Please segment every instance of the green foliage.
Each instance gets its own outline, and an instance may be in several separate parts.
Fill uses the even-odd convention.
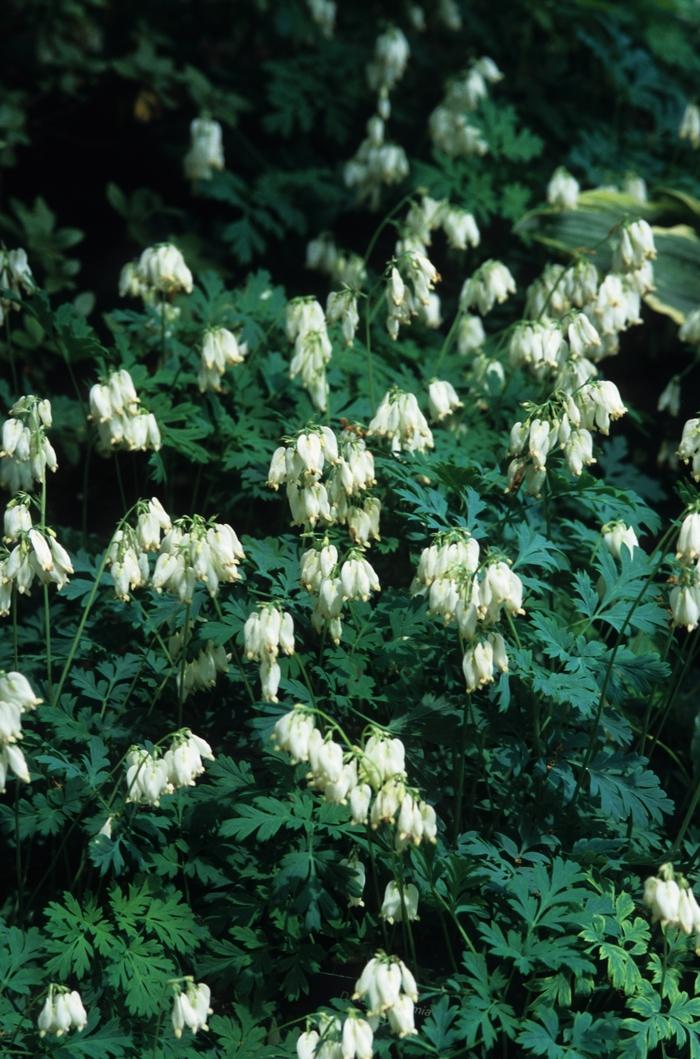
[[[338,4],[333,34],[315,20],[323,6],[304,0],[112,5],[105,0],[8,0],[2,50],[0,250],[26,249],[33,285],[0,270],[0,424],[21,395],[50,399],[57,473],[14,489],[4,434],[0,482],[30,507],[34,525],[66,547],[74,569],[64,586],[40,585],[42,559],[23,530],[35,581],[25,592],[10,564],[11,526],[0,548],[0,669],[21,671],[43,702],[21,714],[21,742],[0,698],[0,770],[11,764],[0,800],[0,1054],[77,1059],[289,1059],[320,1013],[367,1012],[365,998],[353,997],[361,970],[379,950],[401,958],[417,977],[416,1034],[395,1034],[384,1016],[376,1026],[375,1056],[700,1059],[697,938],[649,913],[642,882],[666,862],[692,885],[698,877],[697,630],[669,623],[673,588],[694,578],[694,563],[675,556],[679,514],[699,508],[697,486],[668,468],[685,420],[696,416],[697,344],[679,343],[676,327],[699,305],[700,185],[692,147],[677,131],[700,74],[700,13],[691,0],[454,3],[463,27],[449,26],[450,4]],[[601,277],[613,267],[621,226],[641,217],[652,225],[657,254],[637,325],[617,337],[586,304],[606,343],[589,349],[592,371],[617,383],[628,416],[594,431],[594,461],[571,473],[561,394],[581,400],[580,358],[561,348],[556,372],[519,361],[512,344],[519,320],[550,317],[566,335],[575,305],[556,312],[557,283],[534,313],[526,292],[548,264],[594,263]],[[363,438],[372,454],[381,537],[357,548],[376,570],[381,590],[343,600],[341,632],[328,624],[299,574],[302,552],[333,543],[343,564],[356,544],[338,513],[363,501],[362,490],[333,494],[334,517],[291,521],[288,488],[267,486],[276,448],[323,425],[345,440]],[[435,841],[410,842],[390,820],[355,823],[344,799],[272,738],[276,723],[298,702],[363,773],[365,740],[377,729],[404,744],[407,790],[436,811]],[[136,538],[142,562],[125,592],[114,556],[150,496],[191,530],[194,516],[234,527],[244,553],[220,575],[193,549],[195,585],[189,602],[153,578],[159,552]],[[479,598],[475,638],[418,575],[421,552],[443,534],[478,540],[480,586],[498,562],[523,585],[522,607]],[[290,368],[296,349],[287,321],[291,299],[345,289],[358,288],[358,329],[349,343],[340,320],[329,323],[328,409]],[[433,446],[396,451],[368,425],[392,386],[413,393],[423,411],[434,379],[452,383],[461,402],[448,417],[430,416]],[[91,388],[124,369],[161,435],[159,447],[110,443]],[[483,315],[486,335],[479,348],[460,352],[463,283],[488,258],[506,262],[517,290]],[[293,615],[294,653],[281,652],[278,694],[265,690],[244,629],[252,612],[271,603]],[[423,313],[419,295],[395,339],[385,324],[399,297],[385,282],[395,264],[407,284],[416,239],[440,274],[441,323]],[[122,267],[162,241],[177,245],[193,276],[192,287],[117,295]],[[212,747],[186,783],[172,763],[159,797],[139,797],[133,747],[162,755],[185,727]],[[39,1037],[37,1019],[51,988],[79,990],[89,1018],[84,1029]],[[410,45],[406,69],[384,96],[367,78],[379,34],[398,26]],[[191,179],[183,171],[193,118],[220,122],[225,165]],[[461,250],[437,227],[417,232],[425,194],[472,214],[480,234]],[[174,1036],[173,997],[192,980],[212,988],[207,1027]],[[532,485],[533,438],[519,454],[510,429],[530,417],[554,423],[543,485]],[[498,633],[508,660],[465,691],[468,651]],[[214,327],[233,333],[241,356],[211,382],[202,352]],[[454,91],[480,56],[491,56],[505,76],[473,102]],[[484,138],[483,154],[434,135],[434,112],[449,97],[454,121]],[[544,204],[548,179],[563,164],[583,185],[575,209]],[[385,886],[417,887],[419,919],[381,915]],[[357,192],[346,169],[361,143],[381,175]],[[315,268],[306,244],[325,232],[338,247],[331,267]],[[602,528],[618,520],[635,529],[639,547],[614,549]],[[669,374],[681,380],[679,416],[656,410]],[[394,167],[367,136],[405,151],[407,172]],[[648,202],[623,189],[632,172],[648,180]],[[11,766],[21,747],[31,782]]]

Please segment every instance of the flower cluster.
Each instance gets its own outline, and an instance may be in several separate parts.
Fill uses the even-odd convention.
[[[424,248],[431,245],[433,231],[442,229],[447,239],[449,246],[455,249],[464,250],[467,246],[476,247],[480,244],[480,233],[473,214],[459,207],[454,206],[447,200],[436,200],[424,194],[421,199],[413,202],[406,216],[405,231],[412,242],[417,241]]]
[[[36,1021],[41,1039],[48,1034],[60,1037],[72,1029],[79,1031],[83,1030],[87,1024],[87,1015],[79,992],[70,990],[66,987],[52,983],[49,987],[48,996]]]
[[[569,470],[576,476],[581,475],[583,467],[595,462],[593,455],[593,429],[608,436],[610,423],[624,415],[626,411],[616,385],[608,380],[584,382],[573,394],[559,393],[544,405],[531,408],[526,420],[515,422],[510,435],[510,453],[513,457],[508,468],[508,492],[517,489],[522,482],[530,495],[539,495],[546,479],[547,458],[557,446],[561,447]]]
[[[191,603],[195,586],[199,582],[203,583],[212,597],[218,593],[220,583],[232,583],[240,579],[239,564],[246,556],[236,534],[230,525],[207,520],[198,515],[177,519],[162,539],[151,581],[153,588],[158,592],[166,591],[180,599],[184,603]]]
[[[395,826],[396,833],[395,844],[398,851],[422,841],[435,842],[437,835],[436,815],[432,807],[421,800],[417,792],[406,785],[405,750],[400,739],[391,739],[380,729],[372,729],[363,747],[353,746],[347,751],[328,734],[324,737],[316,725],[314,712],[299,704],[276,722],[272,737],[278,748],[289,753],[293,764],[304,762],[309,764],[308,780],[311,786],[321,791],[325,799],[335,804],[349,804],[352,822],[358,824],[370,824],[374,830],[384,823]]]
[[[489,57],[482,57],[472,63],[468,70],[448,84],[443,100],[431,114],[429,120],[429,131],[435,148],[452,157],[484,156],[489,148],[478,126],[469,120],[469,116],[488,95],[488,85],[497,83],[503,78],[503,74]]]
[[[414,395],[393,386],[385,395],[368,427],[368,434],[388,438],[393,453],[423,451],[434,446],[433,435]]]
[[[208,329],[204,335],[201,353],[201,363],[198,375],[198,386],[201,393],[210,390],[216,392],[222,392],[222,380],[228,367],[242,363],[248,352],[247,344],[239,341],[233,333],[224,327],[214,327]]]
[[[300,375],[304,386],[308,391],[314,406],[321,411],[327,410],[328,386],[326,376],[326,366],[331,358],[332,348],[327,329],[326,319],[321,305],[312,297],[292,299],[287,305],[286,324],[287,338],[294,343],[294,353],[290,366],[290,378]]]
[[[464,312],[475,307],[482,315],[490,312],[495,303],[503,303],[509,295],[515,293],[516,287],[514,279],[507,267],[501,262],[494,260],[487,260],[478,268],[474,274],[465,281],[460,296],[460,307]]]
[[[646,262],[653,260],[656,256],[656,251],[652,229],[644,219],[638,219],[622,226],[616,240],[613,253],[613,259],[615,270],[621,274],[637,272],[644,267]]]
[[[647,878],[644,885],[643,902],[651,911],[653,923],[660,922],[662,928],[672,926],[680,928],[686,935],[695,934],[694,942],[696,954],[700,955],[700,907],[687,880],[681,876],[677,880],[671,863],[661,865],[658,875]]]
[[[52,424],[52,412],[50,402],[46,399],[39,399],[30,394],[19,399],[10,409],[10,418],[3,423],[0,452],[0,484],[11,492],[31,491],[34,481],[43,484],[46,480],[46,469],[55,472],[57,468],[56,454],[45,432]]]
[[[367,601],[371,593],[380,590],[379,580],[372,566],[360,552],[352,549],[343,563],[339,565],[337,548],[324,539],[319,548],[308,549],[303,555],[301,561],[301,582],[316,599],[311,618],[314,627],[319,633],[326,629],[334,643],[339,643],[342,635],[342,612],[344,603],[348,600],[357,599]]]
[[[359,321],[359,315],[357,305],[357,292],[345,286],[342,290],[329,292],[326,304],[326,319],[328,323],[340,323],[344,340],[348,346],[353,344]]]
[[[207,641],[194,658],[186,662],[183,669],[179,670],[177,676],[177,686],[184,700],[193,692],[212,688],[216,685],[217,674],[227,672],[230,659],[223,646]],[[183,635],[179,632],[170,638],[169,645],[170,654],[173,661],[177,662],[182,650]]]
[[[277,660],[280,650],[289,657],[295,651],[293,618],[290,613],[283,611],[276,603],[265,603],[250,614],[244,626],[244,642],[246,659],[259,661],[263,701],[276,703],[281,674],[281,670]]]
[[[367,78],[370,88],[382,95],[391,91],[404,75],[410,54],[410,47],[407,39],[399,28],[392,26],[378,36],[376,40],[373,60],[367,66]]]
[[[15,546],[0,561],[0,615],[6,616],[10,612],[13,587],[20,595],[29,595],[35,578],[42,584],[55,584],[60,591],[74,572],[70,556],[58,541],[54,530],[47,526],[33,527],[28,497],[20,496],[8,503],[4,517],[4,541]]]
[[[98,446],[105,455],[116,449],[122,448],[132,451],[160,450],[161,444],[161,435],[155,416],[142,407],[131,376],[125,368],[110,373],[105,382],[93,385],[89,393],[90,417],[95,423],[98,431]]]
[[[358,254],[339,250],[331,233],[324,232],[308,243],[306,251],[306,268],[317,270],[327,275],[337,284],[346,286],[355,291],[361,289],[366,279],[366,269],[364,261]]]
[[[162,755],[157,747],[150,751],[143,747],[132,746],[126,756],[126,768],[127,802],[158,806],[163,795],[173,793],[175,789],[195,785],[195,779],[205,771],[202,759],[215,760],[209,743],[186,728],[175,734],[168,750]]]
[[[122,521],[114,533],[107,551],[106,561],[114,580],[115,592],[118,598],[124,601],[129,601],[133,590],[149,583],[150,571],[147,552],[159,550],[162,534],[171,531],[172,524],[169,516],[158,499],[154,497],[147,501],[139,501],[136,507],[137,512],[136,527],[132,527],[127,523]]]
[[[673,625],[686,628],[689,633],[696,628],[700,620],[700,505],[694,504],[686,514],[681,525],[676,546],[676,557],[680,565],[679,574],[673,578],[675,584],[670,593],[670,603]]]
[[[34,281],[25,250],[21,248],[11,250],[0,249],[0,287],[8,290],[19,298],[22,292],[31,293],[34,289]],[[19,308],[18,302],[8,298],[0,298],[0,326],[4,323],[5,317],[10,310]]]
[[[30,783],[30,774],[22,751],[17,744],[22,738],[21,720],[23,714],[36,708],[43,700],[35,695],[28,681],[21,673],[14,671],[7,672],[0,671],[0,794],[5,792],[8,769],[21,781]]]
[[[414,1015],[414,1006],[418,998],[417,986],[413,975],[402,961],[398,958],[379,952],[366,965],[355,986],[353,999],[362,999],[367,1007],[369,1016],[376,1018],[386,1017],[393,1032],[401,1038],[415,1034]]]
[[[385,140],[385,119],[379,114],[374,114],[367,123],[367,134],[360,144],[354,156],[345,164],[343,173],[346,186],[357,189],[357,195],[360,202],[366,201],[371,209],[376,209],[379,205],[382,188],[401,182],[408,175],[409,165],[405,150],[400,145]]]
[[[203,117],[192,120],[190,127],[191,141],[190,148],[184,159],[183,166],[185,175],[188,180],[210,180],[214,171],[224,169],[224,158],[221,125],[216,121]]]
[[[509,666],[505,642],[501,634],[490,630],[501,620],[503,613],[512,616],[524,613],[522,606],[523,587],[519,577],[512,570],[507,561],[494,557],[480,565],[480,545],[466,530],[456,529],[437,534],[430,546],[423,550],[411,588],[413,594],[426,595],[430,611],[441,616],[446,624],[456,621],[461,640],[467,642],[462,664],[467,690],[471,692],[493,681],[495,670],[506,672]]]
[[[419,316],[430,326],[440,326],[440,300],[433,291],[433,287],[440,279],[439,273],[428,257],[423,244],[414,238],[401,240],[397,244],[397,256],[394,264],[390,266],[387,282],[387,329],[391,338],[395,340],[398,336],[400,326],[408,324],[414,316]]]
[[[194,1035],[201,1029],[208,1030],[207,1020],[208,1015],[214,1013],[210,1005],[211,993],[210,988],[204,983],[195,983],[193,978],[189,976],[174,983],[175,995],[171,1018],[175,1037],[180,1039],[185,1027],[189,1027]],[[180,985],[180,981],[184,981],[187,985],[183,991]]]
[[[347,524],[354,541],[365,547],[369,546],[370,540],[379,538],[380,501],[370,496],[360,504],[357,497],[375,484],[373,455],[367,448],[359,427],[348,425],[339,442],[331,428],[310,426],[277,448],[272,458],[268,475],[268,486],[276,490],[285,483],[293,524],[313,529],[319,521],[329,524]]]
[[[163,243],[155,245],[144,250],[137,262],[131,262],[124,266],[120,275],[119,286],[120,296],[141,297],[146,305],[153,304],[158,298],[163,299],[181,291],[189,293],[193,290],[193,277],[180,250],[172,244]]]

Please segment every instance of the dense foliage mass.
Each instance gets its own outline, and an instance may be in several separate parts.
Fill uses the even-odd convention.
[[[0,310],[1,404],[0,685],[0,1052],[3,1056],[363,1059],[379,1056],[700,1057],[700,908],[693,893],[700,870],[700,735],[696,706],[700,576],[700,420],[694,388],[700,337],[700,112],[692,97],[700,75],[700,9],[690,0],[336,4],[330,0],[228,3],[7,0],[0,44]]]

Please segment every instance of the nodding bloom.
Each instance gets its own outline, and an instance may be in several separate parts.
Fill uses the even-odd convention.
[[[397,453],[402,451],[413,452],[432,448],[434,443],[432,433],[414,395],[394,388],[385,394],[376,413],[368,427],[368,434],[386,437],[391,443],[392,452]]]
[[[579,183],[565,167],[558,167],[549,182],[547,189],[547,200],[552,205],[568,209],[575,209],[578,201]]]
[[[10,409],[10,418],[3,423],[0,441],[0,484],[13,493],[32,491],[34,482],[45,483],[47,469],[53,473],[58,469],[56,454],[46,434],[52,423],[52,412],[50,402],[46,399],[40,399],[33,395],[28,395],[19,399]]]
[[[146,291],[152,294],[156,293],[165,296],[180,292],[190,293],[193,288],[193,278],[180,250],[172,244],[162,243],[148,248],[143,251],[135,267],[135,278],[139,287],[139,293]]]
[[[11,250],[0,249],[0,286],[21,297],[22,292],[31,293],[35,288],[35,282],[28,261],[26,251],[21,248]],[[4,322],[6,314],[13,309],[19,309],[18,303],[10,299],[0,297],[0,326]]]
[[[48,1034],[58,1037],[62,1036],[72,1029],[83,1030],[87,1024],[87,1015],[79,993],[66,987],[52,983],[49,987],[48,995],[37,1020],[39,1036],[43,1038]]]
[[[440,421],[450,415],[457,409],[463,406],[459,396],[450,382],[442,380],[433,380],[429,385],[429,405],[431,414],[435,420]]]
[[[679,129],[679,138],[688,140],[693,148],[700,146],[700,110],[696,104],[691,102],[686,106]]]
[[[245,342],[239,342],[235,335],[227,329],[222,327],[213,327],[205,331],[202,345],[201,358],[201,363],[198,375],[198,386],[201,393],[209,390],[220,392],[222,388],[222,380],[228,367],[241,364],[249,351]]]
[[[633,528],[628,526],[621,519],[607,523],[603,526],[601,531],[604,543],[613,556],[617,559],[621,558],[623,545],[631,555],[639,546],[639,541]]]
[[[189,976],[186,980],[186,987],[183,991],[178,982],[173,986],[176,990],[171,1018],[175,1037],[180,1039],[186,1026],[195,1034],[201,1029],[208,1030],[207,1020],[213,1009],[210,1007],[211,993],[210,988],[204,983],[197,983]]]
[[[695,481],[700,481],[700,418],[692,418],[684,424],[681,441],[677,450],[678,457],[686,464],[691,463],[691,475]]]
[[[460,306],[463,311],[475,308],[483,315],[489,312],[495,304],[504,302],[510,294],[515,293],[516,287],[514,279],[507,267],[499,261],[489,260],[482,264],[470,278],[465,281],[460,297]]]
[[[393,880],[387,884],[380,912],[381,917],[391,924],[405,918],[410,921],[418,920],[418,904],[419,896],[415,885],[409,883],[402,886]]]
[[[89,393],[90,417],[97,427],[99,447],[103,454],[108,454],[115,449],[122,448],[133,451],[159,450],[161,446],[161,435],[155,416],[142,407],[130,373],[124,368],[110,373],[103,383],[94,384]]]
[[[215,170],[224,170],[224,156],[222,138],[222,128],[219,122],[201,117],[193,120],[190,126],[191,140],[191,145],[183,164],[186,178],[190,180],[210,180]]]

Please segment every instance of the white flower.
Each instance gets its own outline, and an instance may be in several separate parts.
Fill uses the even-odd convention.
[[[558,167],[549,182],[547,189],[547,200],[552,205],[568,209],[576,209],[579,191],[578,181],[563,167]]]
[[[357,305],[357,296],[354,291],[345,288],[345,290],[329,293],[326,305],[326,318],[329,323],[340,322],[344,339],[347,345],[352,346],[359,322],[359,317]]]
[[[367,75],[369,86],[375,91],[382,89],[390,90],[402,78],[409,58],[410,50],[408,40],[399,28],[392,26],[377,37],[375,44],[374,59],[367,69]]]
[[[213,170],[222,170],[224,166],[224,160],[221,125],[217,122],[206,118],[193,119],[190,127],[191,137],[191,146],[184,160],[184,168],[185,176],[190,180],[206,180],[211,179]]]
[[[186,991],[177,993],[174,998],[172,1014],[172,1024],[176,1038],[180,1038],[186,1025],[195,1034],[201,1029],[208,1030],[207,1019],[212,1010],[210,1003],[211,991],[205,983],[195,983],[191,978],[187,982]]]
[[[277,721],[273,729],[272,738],[279,749],[290,753],[292,764],[309,761],[309,748],[311,735],[315,728],[315,721],[313,715],[300,705],[296,705],[290,713],[286,714]]]
[[[456,249],[466,249],[467,245],[474,247],[478,246],[480,242],[480,233],[472,214],[457,207],[450,206],[444,212],[442,224],[447,239],[450,246]]]
[[[308,1030],[301,1034],[296,1043],[296,1050],[298,1059],[316,1059],[316,1050],[320,1039],[317,1030]]]
[[[5,510],[4,519],[4,538],[5,542],[10,543],[16,541],[24,533],[28,532],[32,526],[32,519],[28,504],[21,502],[11,501]]]
[[[676,557],[685,563],[690,563],[700,557],[700,513],[693,511],[686,515],[680,529],[676,547]]]
[[[87,1015],[79,993],[75,991],[70,991],[61,986],[56,986],[52,984],[49,988],[49,993],[37,1020],[40,1038],[50,1034],[59,1037],[74,1028],[79,1031],[83,1030],[87,1023]]]
[[[693,148],[700,146],[700,110],[695,103],[688,103],[684,112],[679,129],[679,138],[689,140]]]
[[[341,1055],[342,1059],[372,1059],[373,1053],[373,1031],[369,1022],[353,1015],[345,1019],[342,1032],[342,1038]]]
[[[623,226],[619,234],[614,256],[616,267],[620,272],[631,272],[641,268],[646,261],[656,257],[656,251],[652,229],[645,220],[639,219]]]
[[[410,921],[418,920],[418,902],[419,896],[416,887],[410,883],[400,887],[397,882],[393,880],[387,884],[380,912],[381,916],[391,924],[402,920],[404,916]]]
[[[692,461],[692,476],[695,481],[700,481],[700,418],[694,418],[689,420],[684,424],[681,441],[678,447],[677,453],[679,458],[685,463]]]
[[[606,546],[613,556],[617,559],[621,559],[621,550],[624,545],[630,555],[640,546],[635,532],[633,528],[628,526],[622,521],[615,521],[606,524],[601,530],[604,542]]]
[[[679,337],[684,341],[694,344],[700,344],[700,308],[691,311],[686,317],[679,330]]]
[[[490,311],[496,302],[501,303],[505,301],[509,294],[515,293],[516,288],[514,279],[505,265],[498,261],[488,260],[480,266],[477,271],[464,283],[460,297],[460,306],[464,311],[476,307],[482,315]]]
[[[571,352],[576,357],[584,357],[592,355],[601,345],[601,339],[596,329],[584,313],[579,312],[575,314],[567,330],[567,335]]]
[[[380,590],[379,580],[370,563],[362,555],[357,555],[346,560],[343,564],[340,571],[340,580],[344,598],[352,600],[357,599],[367,601],[372,593]]]
[[[485,334],[481,318],[465,312],[461,314],[458,326],[457,335],[457,347],[460,355],[465,356],[481,348],[485,341]]]
[[[372,793],[370,784],[362,783],[353,788],[349,796],[349,801],[351,812],[351,819],[354,824],[366,824],[368,821],[368,816]]]
[[[417,1034],[414,1022],[414,1003],[408,995],[402,995],[389,1010],[387,1014],[388,1019],[391,1030],[401,1038]]]
[[[684,626],[691,633],[697,626],[700,619],[700,583],[696,583],[675,586],[670,593],[670,604],[674,626]]]
[[[582,472],[583,467],[596,462],[593,456],[593,439],[591,433],[586,428],[579,428],[571,431],[564,445],[564,452],[569,470],[578,477]]]
[[[387,392],[369,425],[367,434],[384,436],[390,439],[392,449],[395,453],[405,450],[411,452],[433,447],[433,436],[413,394],[395,389]]]
[[[680,380],[678,376],[673,375],[660,395],[657,404],[657,410],[661,412],[665,410],[672,416],[677,417],[680,410],[680,405],[681,393]]]
[[[239,341],[232,332],[222,327],[209,328],[205,333],[202,348],[200,370],[198,376],[198,385],[201,393],[210,390],[221,392],[221,381],[228,367],[242,363],[248,351],[246,344]]]
[[[432,417],[438,421],[448,416],[458,408],[462,407],[462,403],[452,384],[448,381],[434,380],[429,385],[429,405]]]
[[[180,291],[191,292],[193,288],[193,277],[179,249],[172,244],[162,243],[146,249],[142,252],[137,265],[137,271],[140,282],[148,289],[165,295],[169,295]]]
[[[336,12],[337,5],[334,0],[307,0],[309,10],[314,21],[320,28],[324,36],[328,38],[332,36],[335,24]]]

